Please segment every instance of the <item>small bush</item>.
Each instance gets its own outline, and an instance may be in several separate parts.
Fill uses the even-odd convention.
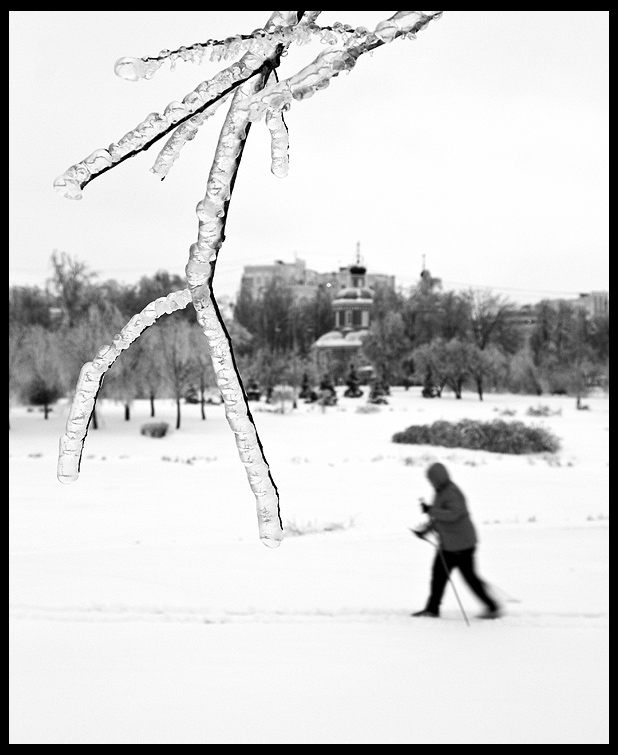
[[[501,417],[502,416],[515,416],[517,412],[513,409],[505,409],[501,410],[497,408],[493,411],[498,411]]]
[[[376,413],[381,411],[380,406],[373,404],[364,404],[356,407],[356,413],[367,414]]]
[[[560,444],[558,438],[544,428],[527,426],[524,422],[514,421],[508,422],[497,419],[490,422],[483,422],[467,419],[454,423],[441,420],[429,425],[415,425],[393,435],[392,442],[399,443],[429,445],[487,451],[507,454],[553,453],[559,450]]]
[[[526,413],[528,416],[539,417],[561,416],[563,410],[559,409],[554,411],[548,406],[544,405],[539,405],[536,407],[529,407]]]
[[[165,422],[150,422],[152,423],[147,423],[142,426],[140,431],[142,435],[155,438],[160,438],[164,437],[167,433],[169,429],[169,424]]]

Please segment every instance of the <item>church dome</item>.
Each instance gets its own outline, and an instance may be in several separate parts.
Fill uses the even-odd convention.
[[[339,300],[366,300],[373,301],[374,294],[372,290],[366,287],[348,287],[339,291],[333,303]]]

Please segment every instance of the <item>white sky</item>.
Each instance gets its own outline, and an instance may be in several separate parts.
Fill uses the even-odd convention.
[[[243,266],[302,257],[313,270],[328,271],[353,261],[358,240],[368,271],[394,274],[402,287],[416,282],[425,254],[427,267],[449,287],[488,286],[518,302],[608,288],[608,11],[448,11],[412,41],[397,41],[361,58],[350,75],[342,75],[308,101],[295,103],[286,118],[290,132],[290,175],[282,180],[269,173],[269,134],[263,122],[252,127],[232,200],[225,243],[220,254],[214,285],[217,295],[236,295]],[[53,250],[63,251],[87,263],[101,278],[133,282],[160,269],[182,274],[197,230],[195,207],[203,195],[224,109],[186,147],[163,183],[149,171],[162,142],[90,183],[79,203],[58,197],[51,186],[55,178],[96,149],[116,141],[153,111],[160,112],[224,65],[179,63],[173,73],[166,63],[151,80],[131,84],[114,76],[113,65],[119,57],[156,55],[160,50],[252,31],[265,23],[271,12],[65,11],[10,11],[10,239],[9,284],[45,285]],[[319,23],[342,22],[370,27],[395,11],[324,11]],[[321,46],[292,48],[278,74],[287,77],[314,58]]]

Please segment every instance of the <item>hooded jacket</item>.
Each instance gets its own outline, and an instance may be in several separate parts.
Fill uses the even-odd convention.
[[[427,477],[435,490],[435,494],[432,504],[428,508],[428,513],[431,522],[430,529],[436,532],[439,538],[442,549],[446,551],[459,551],[473,548],[478,542],[476,532],[468,511],[465,497],[457,485],[451,480],[447,470],[442,463],[434,463],[427,471]]]

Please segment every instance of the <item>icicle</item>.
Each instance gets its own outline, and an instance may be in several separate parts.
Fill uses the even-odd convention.
[[[57,476],[61,483],[70,483],[76,481],[79,476],[81,456],[88,428],[94,409],[98,392],[105,374],[123,350],[127,349],[133,341],[137,339],[146,328],[153,324],[158,317],[186,307],[191,301],[191,294],[187,288],[170,294],[152,302],[130,320],[128,324],[114,338],[111,346],[107,345],[101,347],[92,361],[84,364],[80,372],[66,425],[66,433],[60,438]]]
[[[266,117],[266,124],[270,131],[271,135],[271,171],[275,176],[283,178],[287,176],[288,172],[288,160],[289,136],[287,127],[280,111],[269,111]]]
[[[125,80],[135,82],[145,77],[147,68],[147,62],[143,59],[128,57],[124,57],[115,62],[114,69],[114,73],[121,78]]]

